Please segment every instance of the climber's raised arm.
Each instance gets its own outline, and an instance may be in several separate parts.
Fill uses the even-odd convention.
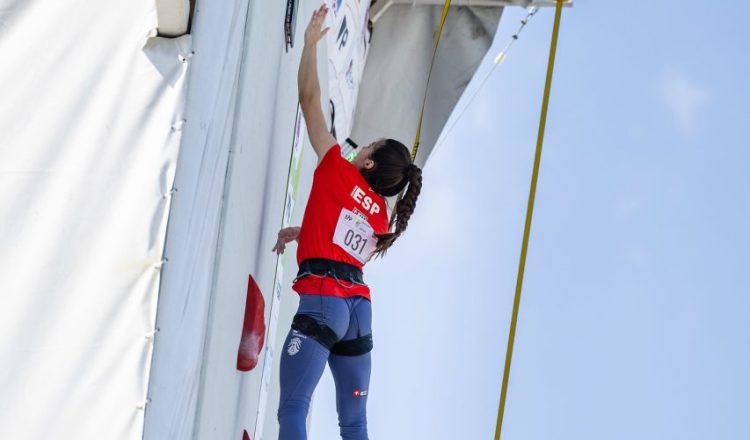
[[[337,143],[336,139],[329,132],[321,106],[321,93],[317,71],[317,44],[328,32],[329,28],[321,29],[328,9],[325,4],[315,11],[305,33],[305,41],[298,73],[298,83],[299,101],[305,120],[309,137],[313,147],[320,161],[331,147]]]

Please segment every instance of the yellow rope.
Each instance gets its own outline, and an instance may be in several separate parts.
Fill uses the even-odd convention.
[[[420,112],[416,135],[411,155],[412,162],[415,161],[420,141],[423,116],[426,103],[428,87],[436,56],[443,28],[451,2],[451,0],[446,0],[444,6],[438,30],[435,36],[433,52],[423,99],[422,107]]]
[[[423,117],[425,108],[429,84],[442,32],[446,19],[451,2],[451,0],[445,0],[441,18],[434,42],[433,52],[429,69],[428,76],[423,97],[423,101],[418,121],[414,144],[411,153],[411,160],[413,164],[415,162],[420,142]],[[398,194],[396,203],[400,202],[405,192],[405,189]],[[391,222],[395,220],[395,215],[391,218]]]
[[[553,31],[541,114],[530,190],[527,208],[525,225],[518,271],[514,302],[506,354],[505,363],[495,435],[495,440],[500,440],[505,405],[515,336],[519,309],[526,258],[533,211],[540,162],[552,79],[562,8],[564,0],[557,0]]]

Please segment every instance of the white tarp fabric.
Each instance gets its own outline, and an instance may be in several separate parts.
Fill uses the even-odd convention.
[[[209,3],[196,10],[193,27],[194,55],[190,60],[190,76],[184,129],[175,182],[176,191],[170,214],[165,256],[169,260],[163,271],[157,319],[158,332],[155,341],[145,428],[142,436],[146,439],[193,439],[198,407],[205,340],[208,329],[208,314],[221,216],[222,196],[225,186],[237,97],[237,92],[248,14],[248,2],[244,0],[223,0]]]
[[[432,53],[434,35],[440,22],[442,6],[416,5],[391,5],[375,22],[371,46],[359,96],[351,139],[366,144],[380,137],[390,137],[401,141],[411,149],[413,145]],[[428,91],[417,163],[424,164],[456,104],[492,43],[503,7],[454,7],[450,8],[443,32]]]
[[[153,0],[99,1],[70,0],[54,2],[35,0],[0,1],[0,167],[0,393],[0,439],[58,438],[63,439],[136,439],[142,435],[163,245],[181,126],[186,62],[190,52],[190,36],[174,40],[151,38],[157,26]]]

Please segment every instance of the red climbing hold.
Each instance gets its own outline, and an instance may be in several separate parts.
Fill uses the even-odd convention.
[[[251,274],[248,281],[247,296],[245,307],[245,314],[242,335],[238,352],[237,365],[237,369],[241,371],[249,371],[256,367],[264,343],[265,333],[264,310],[265,304],[263,295]]]
[[[246,430],[243,430],[243,440],[251,440],[250,436],[249,435]]]

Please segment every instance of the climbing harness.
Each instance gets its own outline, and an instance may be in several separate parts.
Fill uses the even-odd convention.
[[[360,335],[355,339],[338,341],[336,334],[325,324],[308,315],[298,314],[293,318],[292,329],[312,338],[328,349],[334,354],[345,356],[357,356],[370,352],[373,347],[372,334]],[[351,287],[355,285],[364,285],[361,269],[349,264],[333,260],[318,258],[312,258],[301,261],[297,276],[294,281],[306,276],[323,277],[333,278],[341,287]],[[346,286],[342,281],[350,283],[350,285]]]
[[[297,275],[293,282],[295,282],[299,279],[306,276],[327,277],[334,279],[337,283],[343,287],[348,288],[355,284],[364,285],[362,270],[355,266],[345,263],[333,260],[322,258],[311,258],[303,260],[300,264]],[[349,285],[341,284],[341,280],[352,284]]]

